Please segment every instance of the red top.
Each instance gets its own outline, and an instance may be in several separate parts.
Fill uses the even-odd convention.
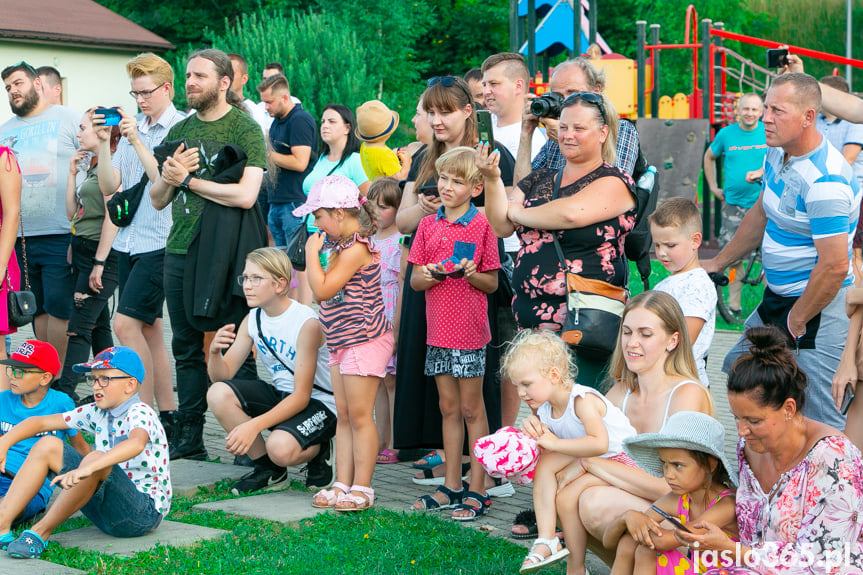
[[[449,277],[426,291],[427,345],[450,349],[473,350],[480,349],[491,341],[491,335],[487,312],[487,294],[469,284],[468,280],[463,277],[456,279]],[[455,241],[475,244],[473,260],[479,273],[501,268],[497,240],[485,216],[472,205],[469,211],[455,222],[448,221],[440,208],[438,213],[422,218],[412,242],[408,260],[410,264],[421,265],[443,262],[453,256]],[[450,272],[454,264],[447,261],[445,268]]]

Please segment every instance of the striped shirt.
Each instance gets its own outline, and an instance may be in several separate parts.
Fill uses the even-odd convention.
[[[861,198],[859,185],[851,167],[835,147],[823,137],[819,146],[805,156],[791,157],[784,163],[784,149],[768,147],[764,168],[762,200],[767,222],[762,244],[762,259],[768,286],[775,293],[782,296],[799,296],[805,289],[818,257],[814,241],[823,238],[846,234],[850,262],[844,285],[850,286],[853,282],[851,259],[852,239],[858,220]]]
[[[133,255],[164,249],[172,223],[171,210],[166,208],[158,212],[152,205],[149,192],[152,181],[147,186],[138,208],[130,225],[119,229],[112,249]],[[186,116],[170,104],[158,119],[152,123],[142,114],[136,115],[139,135],[146,148],[152,153],[154,148],[162,143],[170,128]],[[138,183],[144,173],[144,167],[130,142],[123,136],[112,159],[112,166],[121,172],[122,189],[126,189]]]
[[[319,310],[319,320],[327,340],[328,349],[331,354],[339,350],[363,344],[378,338],[392,330],[392,326],[385,316],[381,285],[381,257],[371,238],[362,238],[356,233],[353,240],[365,244],[373,256],[372,263],[360,269],[350,278],[338,297],[321,303]],[[342,299],[341,303],[334,303],[335,299]]]

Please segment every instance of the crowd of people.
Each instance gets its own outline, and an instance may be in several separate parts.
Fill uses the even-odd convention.
[[[648,173],[635,123],[619,117],[604,91],[606,79],[590,60],[575,57],[554,68],[549,86],[558,96],[535,108],[522,55],[497,53],[463,76],[430,77],[413,116],[416,142],[394,150],[386,143],[399,127],[399,115],[377,99],[353,109],[335,102],[321,110],[320,126],[294,94],[280,64],[267,64],[257,89],[260,104],[245,96],[249,68],[243,56],[206,48],[189,56],[184,73],[188,112],[173,107],[175,73],[164,59],[149,53],[132,58],[126,69],[139,113],[95,104],[82,115],[63,106],[59,72],[18,63],[1,71],[14,117],[0,127],[0,268],[0,335],[28,324],[13,313],[23,290],[34,294],[34,336],[12,353],[0,348],[0,544],[14,558],[39,558],[52,531],[79,509],[107,534],[130,538],[155,529],[171,508],[170,460],[207,458],[202,432],[208,409],[226,431],[225,448],[250,471],[231,488],[241,495],[286,482],[287,468],[304,464],[313,507],[356,513],[375,506],[374,469],[422,449],[413,482],[436,487],[411,506],[414,513],[448,509],[453,521],[477,521],[526,474],[477,454],[490,432],[504,427],[531,449],[534,511],[518,514],[511,536],[536,539],[519,570],[527,574],[566,558],[568,574],[585,574],[585,553],[591,548],[618,573],[702,573],[713,567],[746,567],[757,573],[863,573],[863,401],[855,400],[863,323],[863,291],[857,247],[863,138],[853,122],[863,120],[863,103],[805,74],[796,56],[765,93],[740,96],[738,122],[720,131],[705,153],[705,185],[723,202],[721,252],[701,262],[701,213],[689,198],[670,198],[647,215],[638,196]],[[717,422],[706,366],[715,328],[716,292],[707,272],[723,272],[760,246],[767,285],[764,296],[723,365],[736,431]],[[655,256],[670,275],[653,288],[629,299],[628,237],[642,220],[650,228]],[[612,317],[606,329],[584,334],[570,324],[597,311]],[[12,528],[40,513],[57,485],[64,491],[47,512],[16,537]],[[724,456],[725,434],[738,432],[736,468]],[[171,322],[171,355],[163,343],[163,308]],[[477,113],[490,114],[493,137],[479,130]],[[730,307],[741,314],[740,290],[732,283]],[[513,429],[522,400],[531,412]],[[93,395],[77,393],[84,375]],[[88,446],[78,429],[96,436]]]

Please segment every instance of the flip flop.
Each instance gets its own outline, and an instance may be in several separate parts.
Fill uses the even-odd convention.
[[[445,462],[443,458],[436,450],[430,452],[421,458],[426,460],[426,463],[420,463],[414,462],[411,466],[416,469],[430,470],[439,465]]]
[[[379,464],[392,464],[397,463],[400,461],[398,457],[398,451],[391,449],[387,448],[380,452],[377,456],[376,462]]]

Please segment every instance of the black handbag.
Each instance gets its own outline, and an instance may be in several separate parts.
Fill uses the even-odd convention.
[[[111,221],[118,227],[125,227],[130,225],[143,197],[144,191],[149,181],[146,171],[138,183],[127,189],[115,193],[106,203],[106,211]]]
[[[306,265],[305,247],[308,236],[308,230],[304,218],[299,226],[287,241],[286,252],[294,270],[299,271],[305,271]]]
[[[24,263],[25,285],[25,290],[13,291],[12,285],[7,266],[6,278],[8,290],[7,297],[7,313],[8,323],[10,327],[22,327],[32,322],[36,314],[37,306],[35,295],[30,289],[25,240],[23,230],[23,216],[19,213],[22,252]]]
[[[552,232],[553,241],[561,266],[566,278],[567,300],[567,314],[561,333],[561,338],[578,352],[599,359],[608,358],[615,348],[623,312],[628,296],[626,289],[601,280],[585,278],[569,271],[563,251],[557,238],[557,232]],[[552,201],[558,198],[563,169],[555,179]]]

